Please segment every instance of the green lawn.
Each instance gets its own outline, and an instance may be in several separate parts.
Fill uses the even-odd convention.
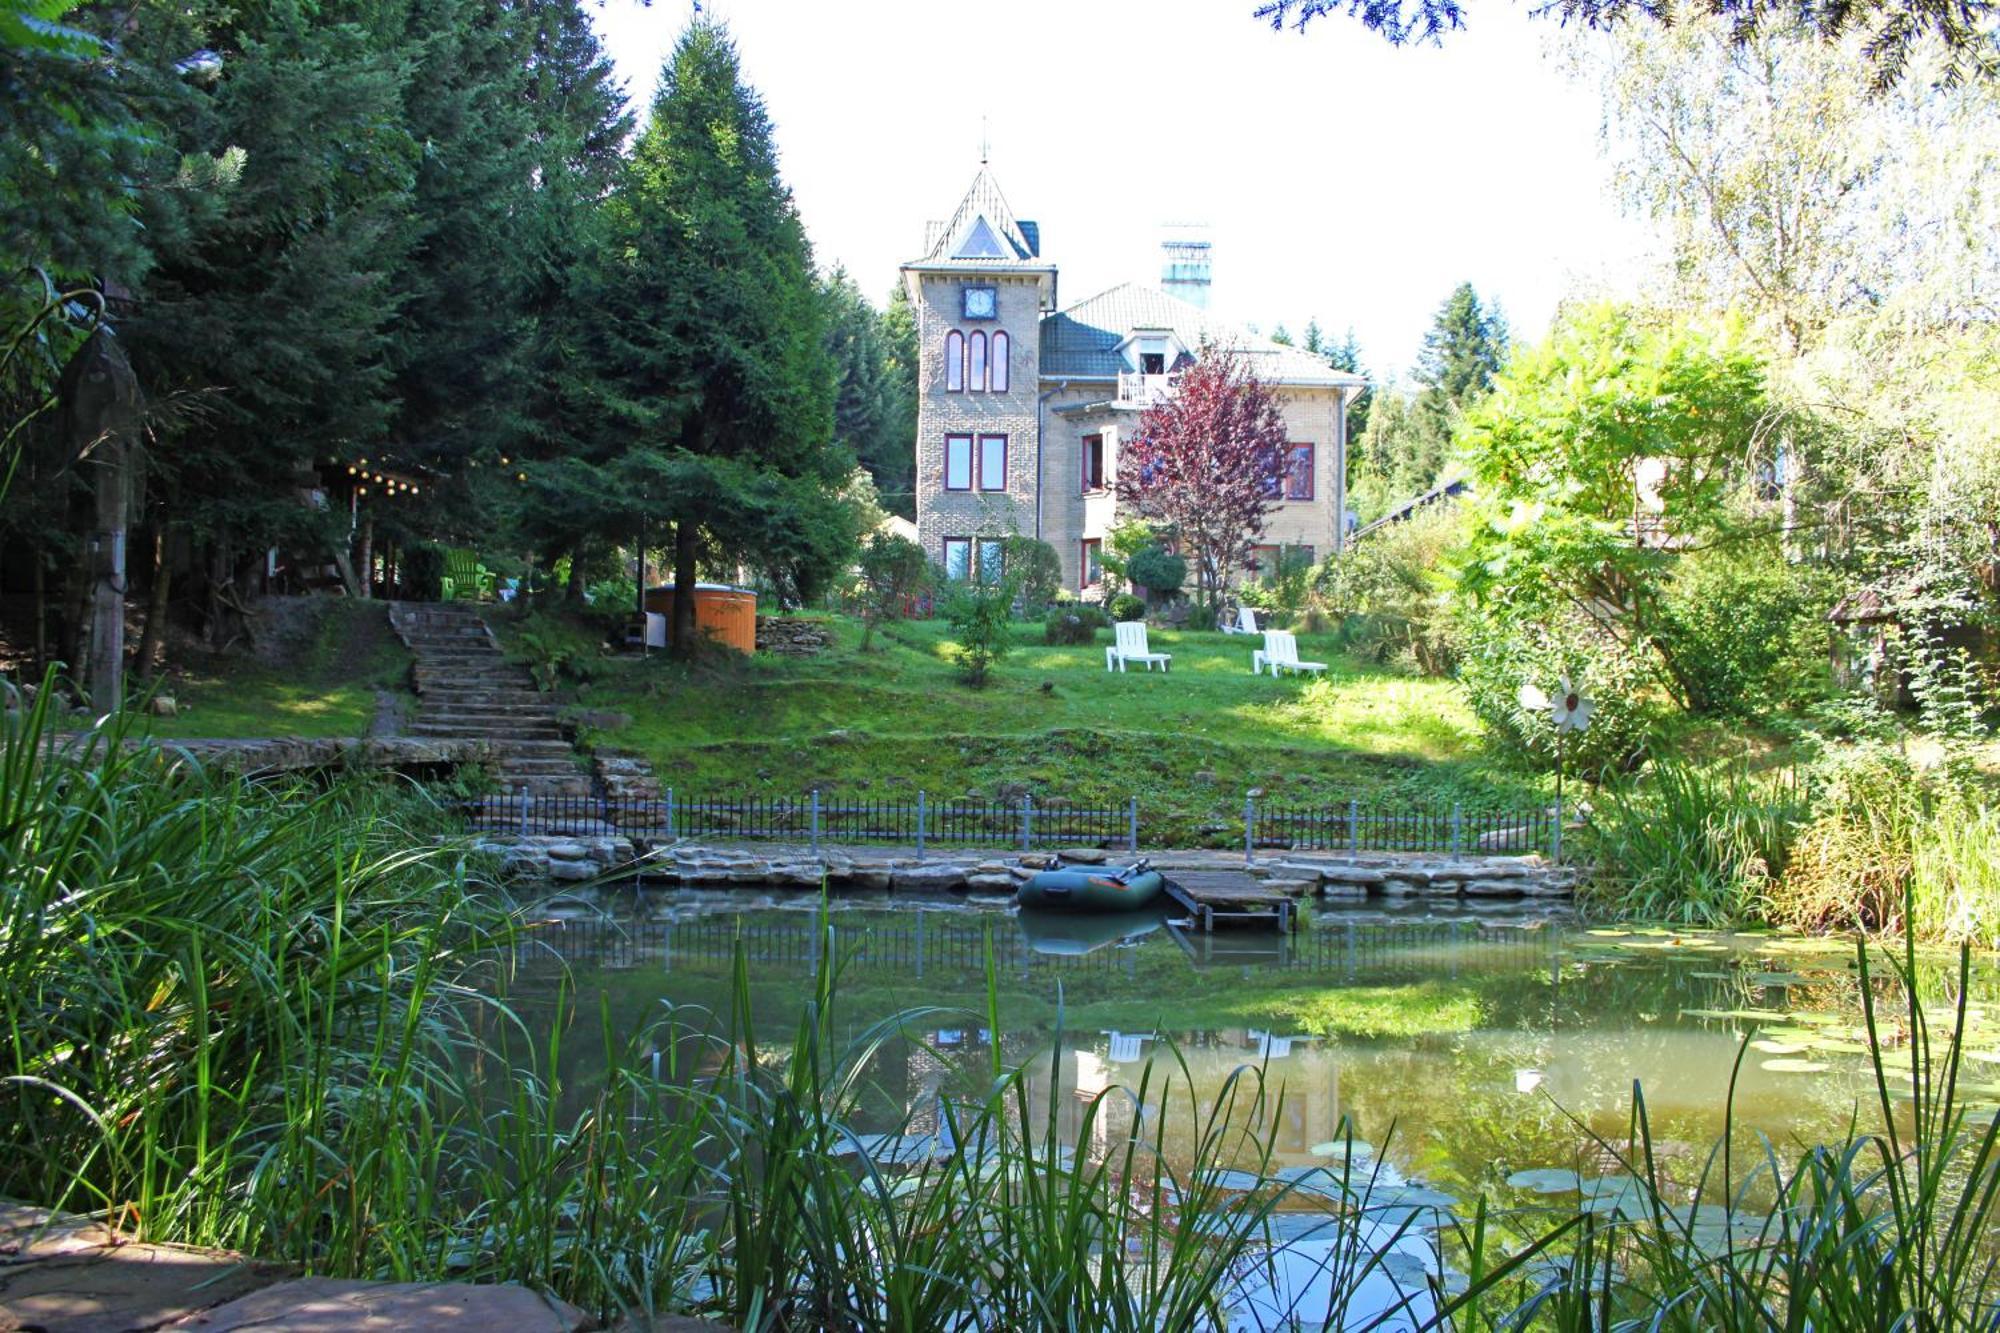
[[[297,661],[283,667],[268,666],[239,656],[206,657],[175,666],[161,688],[177,701],[176,716],[146,718],[150,733],[161,738],[353,737],[367,735],[375,714],[378,689],[408,695],[410,655],[390,629],[382,603],[330,599],[326,613]]]
[[[1328,642],[1302,637],[1300,654],[1332,664],[1323,681],[1251,675],[1252,639],[1215,633],[1152,632],[1153,648],[1174,654],[1173,672],[1105,673],[1103,645],[1045,647],[1039,625],[1016,626],[1017,646],[983,690],[965,687],[952,664],[949,631],[940,621],[890,625],[864,653],[857,624],[835,620],[835,648],[815,659],[735,658],[685,667],[659,659],[603,659],[580,694],[582,707],[630,714],[632,723],[601,739],[649,757],[665,782],[687,795],[798,795],[816,784],[830,794],[858,798],[1012,796],[1023,788],[1080,804],[1121,806],[1136,794],[1153,822],[1167,816],[1190,827],[1239,818],[1246,792],[1255,788],[1272,802],[1466,803],[1468,807],[1516,805],[1532,799],[1540,780],[1498,765],[1483,748],[1476,724],[1454,683],[1401,674],[1336,656]]]

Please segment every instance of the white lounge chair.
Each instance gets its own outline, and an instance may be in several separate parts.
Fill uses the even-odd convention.
[[[1255,611],[1246,605],[1238,608],[1236,620],[1233,625],[1225,625],[1221,627],[1224,633],[1254,635],[1260,632],[1256,622]]]
[[[1264,632],[1265,648],[1253,652],[1253,674],[1260,674],[1268,665],[1274,678],[1286,670],[1305,672],[1325,672],[1327,663],[1299,660],[1296,637],[1290,631],[1268,630]]]
[[[1106,648],[1107,673],[1114,669],[1124,672],[1129,661],[1140,661],[1150,671],[1156,662],[1163,671],[1170,671],[1171,654],[1152,653],[1148,645],[1147,628],[1144,622],[1120,622],[1114,625],[1116,642]]]
[[[1152,1034],[1123,1033],[1114,1029],[1102,1033],[1110,1038],[1108,1059],[1113,1063],[1133,1063],[1142,1059],[1142,1043],[1149,1039]]]

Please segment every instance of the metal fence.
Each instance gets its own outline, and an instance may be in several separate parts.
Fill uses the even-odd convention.
[[[1461,805],[1384,810],[1365,808],[1358,802],[1312,807],[1265,805],[1245,800],[1246,857],[1253,857],[1258,849],[1364,852],[1440,852],[1453,855],[1548,853],[1560,853],[1560,819],[1553,809],[1467,810]]]
[[[846,844],[884,843],[916,847],[920,855],[929,847],[1003,847],[1029,851],[1038,847],[1089,846],[1137,850],[1140,816],[1136,797],[1121,809],[1086,808],[1026,797],[1017,802],[958,800],[932,802],[924,792],[913,802],[842,800],[812,792],[798,798],[685,798],[670,789],[658,800],[617,799],[580,795],[490,797],[469,806],[468,819],[473,829],[529,835],[615,833],[666,839],[732,840]]]
[[[669,789],[658,799],[618,799],[589,795],[511,795],[486,797],[467,806],[468,825],[477,830],[523,836],[617,834],[662,840],[779,841],[820,845],[889,844],[917,849],[985,847],[1030,851],[1039,848],[1092,846],[1136,852],[1142,845],[1163,845],[1164,822],[1149,839],[1141,805],[1135,796],[1122,808],[1091,808],[1028,795],[1017,801],[950,800],[933,802],[921,791],[914,801],[854,801],[811,792],[799,797],[688,798]],[[1469,855],[1561,854],[1560,812],[1548,807],[1501,810],[1424,806],[1368,807],[1357,801],[1318,806],[1284,806],[1245,798],[1240,825],[1246,863],[1264,851],[1394,852]],[[1185,826],[1184,814],[1170,821],[1173,827]]]

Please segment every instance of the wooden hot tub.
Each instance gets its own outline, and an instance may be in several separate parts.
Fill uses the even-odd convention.
[[[694,591],[696,630],[744,654],[753,654],[756,648],[756,593],[722,584],[699,583]],[[670,633],[676,592],[670,584],[647,589],[644,599],[645,611],[665,614]]]

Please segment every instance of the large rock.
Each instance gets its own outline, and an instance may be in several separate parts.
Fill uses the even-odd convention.
[[[220,1333],[359,1333],[363,1330],[506,1330],[510,1333],[578,1333],[595,1325],[583,1312],[560,1301],[520,1286],[477,1286],[451,1283],[405,1284],[304,1277],[268,1287],[210,1311],[184,1326]]]
[[[560,882],[580,882],[594,879],[602,873],[602,868],[590,861],[579,860],[575,861],[551,860],[548,864],[548,874],[551,879]]]
[[[957,891],[965,887],[967,871],[963,865],[946,862],[896,868],[892,876],[892,887],[898,891]]]

